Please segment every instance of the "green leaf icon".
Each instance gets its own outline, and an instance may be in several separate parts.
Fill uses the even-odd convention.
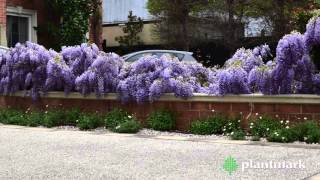
[[[237,161],[232,157],[230,156],[228,157],[224,160],[223,169],[228,172],[229,175],[233,174],[231,173],[237,170],[238,166]]]

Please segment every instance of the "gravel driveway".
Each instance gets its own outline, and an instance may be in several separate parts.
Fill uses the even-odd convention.
[[[15,126],[0,126],[0,179],[109,179],[170,179],[179,180],[194,179],[198,180],[209,179],[304,179],[320,172],[320,151],[319,147],[311,148],[303,148],[276,146],[270,146],[235,144],[229,144],[214,142],[192,141],[179,140],[179,138],[164,139],[148,138],[135,135],[121,135],[99,132],[86,132],[39,128],[27,128]],[[244,167],[250,163],[278,162],[293,163],[300,162],[303,166],[293,169],[250,169]],[[223,168],[224,159],[231,156],[237,161],[238,167],[230,176]]]

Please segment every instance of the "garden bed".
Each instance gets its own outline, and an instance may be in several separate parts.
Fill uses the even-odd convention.
[[[45,110],[47,108],[71,109],[76,107],[85,112],[94,112],[105,113],[110,111],[115,108],[120,108],[125,110],[132,114],[135,114],[140,121],[144,124],[148,115],[155,110],[163,109],[167,109],[174,112],[177,116],[176,129],[180,131],[185,131],[189,130],[190,124],[194,121],[217,114],[237,116],[242,116],[241,126],[248,128],[248,119],[263,115],[268,115],[280,120],[288,120],[292,122],[300,122],[308,120],[320,120],[320,96],[314,95],[301,95],[297,94],[293,95],[263,95],[259,94],[241,95],[211,96],[200,94],[196,94],[192,97],[186,100],[176,97],[172,94],[166,94],[153,103],[149,102],[142,104],[138,104],[134,102],[123,104],[118,98],[117,94],[110,93],[106,96],[99,98],[93,95],[89,95],[84,97],[79,93],[71,93],[66,97],[63,92],[50,92],[37,101],[33,101],[30,97],[25,96],[25,92],[20,91],[11,96],[0,96],[0,108],[11,107],[26,110],[27,108]]]

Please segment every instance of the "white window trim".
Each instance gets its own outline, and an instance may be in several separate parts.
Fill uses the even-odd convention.
[[[37,27],[37,11],[33,10],[26,9],[22,9],[24,8],[20,6],[15,7],[9,6],[7,8],[7,15],[12,16],[26,17],[29,19],[29,23],[28,27],[29,29],[28,40],[33,42],[36,43],[37,43],[37,35],[36,30],[32,27]]]

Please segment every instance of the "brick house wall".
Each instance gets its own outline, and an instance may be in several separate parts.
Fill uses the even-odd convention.
[[[45,5],[43,0],[0,0],[0,44],[3,46],[7,46],[6,29],[7,9],[9,7],[14,7],[12,8],[18,7],[22,7],[22,9],[27,10],[32,10],[36,12],[37,22],[37,26],[41,25],[47,22],[48,17],[50,13],[48,11]],[[39,35],[35,30],[31,30],[35,33],[36,38],[35,38],[37,42],[44,45],[48,45],[49,42],[48,37]]]

